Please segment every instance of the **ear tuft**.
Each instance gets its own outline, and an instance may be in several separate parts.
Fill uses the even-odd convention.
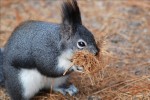
[[[76,0],[66,0],[62,5],[62,23],[64,24],[73,26],[77,24],[82,24],[80,12],[78,5]]]

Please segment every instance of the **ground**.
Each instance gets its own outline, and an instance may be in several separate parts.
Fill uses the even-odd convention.
[[[93,0],[78,0],[79,6],[81,10],[81,14],[83,23],[94,35],[97,41],[103,42],[103,46],[99,45],[104,58],[104,63],[100,66],[104,66],[103,70],[98,72],[93,75],[92,79],[94,83],[91,83],[89,77],[80,75],[79,76],[77,72],[72,75],[73,79],[70,80],[81,90],[76,96],[72,97],[68,96],[64,96],[60,94],[51,92],[52,93],[41,93],[34,97],[33,100],[50,100],[77,99],[81,100],[85,99],[92,100],[145,100],[150,100],[150,1],[148,0]],[[6,44],[8,39],[15,27],[24,21],[29,20],[39,20],[43,21],[61,23],[60,8],[61,0],[0,0],[0,47],[2,47]],[[10,99],[5,92],[5,89],[0,89],[0,100],[5,100]],[[103,60],[100,57],[99,60]]]

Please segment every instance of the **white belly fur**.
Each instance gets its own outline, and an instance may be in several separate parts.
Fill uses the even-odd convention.
[[[40,89],[45,88],[49,88],[52,86],[50,85],[54,85],[51,87],[56,88],[62,84],[64,84],[65,83],[67,78],[69,77],[67,76],[65,76],[57,78],[49,78],[45,76],[44,76],[40,73],[39,73],[37,69],[22,69],[20,73],[19,72],[19,77],[21,81],[20,81],[22,85],[23,89],[23,93],[24,97],[26,97],[28,99],[35,95]]]

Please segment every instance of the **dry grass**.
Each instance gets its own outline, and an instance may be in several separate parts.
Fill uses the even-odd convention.
[[[99,44],[98,44],[101,50],[100,54],[104,54],[98,60],[104,62],[100,64],[103,68],[98,72],[94,73],[91,77],[77,73],[73,73],[71,76],[70,81],[74,83],[78,87],[80,91],[77,95],[72,97],[68,95],[64,96],[58,93],[44,93],[42,92],[33,98],[35,100],[52,100],[77,99],[82,100],[86,99],[93,100],[99,100],[100,98],[103,100],[150,100],[150,38],[150,1],[146,0],[117,1],[96,1],[79,1],[79,5],[81,9],[83,21],[83,24],[91,30]],[[59,11],[59,1],[50,1],[40,0],[35,2],[34,0],[29,1],[23,0],[22,1],[18,0],[10,1],[12,0],[1,0],[0,7],[1,7],[0,14],[1,19],[0,23],[1,27],[0,32],[0,46],[3,46],[6,42],[12,31],[19,23],[25,20],[31,19],[47,21],[52,22],[60,22],[60,18],[59,14],[54,13]],[[9,98],[5,94],[4,89],[1,89],[0,94],[0,99],[6,100]]]
[[[95,73],[100,70],[103,68],[100,68],[104,66],[100,66],[100,61],[96,58],[97,57],[87,51],[83,50],[81,51],[76,51],[72,59],[73,66],[74,65],[75,65],[83,67],[85,75],[86,74],[91,74]]]

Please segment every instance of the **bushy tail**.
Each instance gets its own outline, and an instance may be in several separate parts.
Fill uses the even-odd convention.
[[[1,48],[0,49],[0,86],[4,86],[4,78],[2,64],[3,66],[2,62],[3,64],[3,50],[5,49]]]

